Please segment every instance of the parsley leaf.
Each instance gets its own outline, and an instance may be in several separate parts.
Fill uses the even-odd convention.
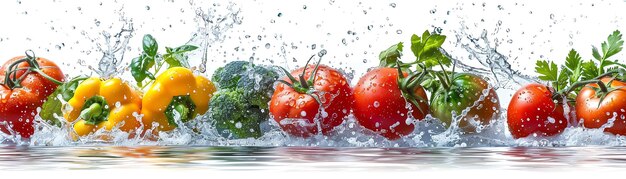
[[[414,34],[411,38],[411,49],[417,59],[417,61],[424,64],[427,69],[433,66],[439,65],[439,63],[444,64],[442,65],[448,66],[451,64],[451,60],[443,55],[439,50],[444,42],[446,38],[446,36],[438,34],[431,34],[426,30],[421,37]]]
[[[607,59],[616,54],[620,52],[624,43],[625,42],[621,39],[622,35],[619,30],[617,30],[612,33],[614,34],[609,35],[606,42],[601,43],[603,54],[603,59]]]
[[[548,62],[544,60],[540,60],[536,62],[536,66],[535,68],[536,72],[540,74],[539,79],[547,81],[557,81],[558,77],[558,70],[557,65],[553,62],[548,63]]]
[[[569,83],[572,84],[578,81],[582,74],[582,61],[580,56],[578,52],[573,49],[571,49],[567,57],[566,56],[565,66],[565,70],[567,70],[570,76],[569,79]]]
[[[399,44],[395,44],[383,51],[379,54],[380,64],[379,66],[390,67],[392,67],[396,65],[396,63],[402,55],[403,47],[404,47],[402,42],[397,43]]]

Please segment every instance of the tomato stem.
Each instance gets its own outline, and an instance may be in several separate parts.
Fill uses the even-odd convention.
[[[322,59],[321,56],[310,75],[308,81],[304,76],[306,75],[306,71],[310,62],[316,55],[312,55],[307,61],[303,68],[303,72],[299,75],[297,80],[289,71],[282,67],[279,67],[285,74],[289,79],[291,83],[284,80],[276,80],[276,81],[294,89],[297,92],[301,94],[307,94],[312,97],[321,105],[322,103],[318,96],[315,95],[316,90],[314,89],[315,77],[317,74]]]
[[[40,75],[46,79],[58,85],[64,84],[62,82],[51,77],[42,71],[41,70],[42,68],[36,60],[37,58],[32,50],[25,51],[26,57],[15,61],[10,64],[9,65],[6,70],[5,75],[4,83],[0,84],[5,85],[11,89],[21,88],[21,82],[26,78],[28,73],[34,72]],[[24,62],[27,62],[29,67],[25,68],[20,68],[19,65]],[[26,72],[22,75],[18,77],[17,72],[25,70]]]

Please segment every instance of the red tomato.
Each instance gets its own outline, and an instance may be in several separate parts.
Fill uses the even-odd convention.
[[[610,119],[615,118],[613,126],[605,129],[605,132],[607,132],[618,135],[626,135],[626,89],[622,89],[626,87],[626,83],[616,80],[612,81],[610,86],[606,86],[610,88],[622,88],[611,91],[607,94],[600,104],[600,96],[597,96],[596,91],[592,88],[597,88],[598,84],[589,84],[582,88],[576,99],[576,113],[578,118],[583,120],[583,126],[589,128],[598,128],[607,123]],[[608,84],[611,79],[610,77],[605,77],[600,80],[605,84]]]
[[[293,88],[281,83],[278,84],[271,99],[269,110],[274,119],[284,131],[294,136],[307,137],[317,134],[320,128],[323,135],[327,135],[335,127],[343,123],[344,119],[350,112],[353,101],[353,94],[348,82],[342,73],[330,67],[324,65],[320,65],[315,77],[312,88],[317,91],[324,110],[319,114],[320,104],[311,96],[305,93],[297,91]],[[306,69],[305,80],[309,78],[315,66],[310,64]],[[302,73],[305,68],[301,68],[290,73],[296,77]],[[290,83],[295,83],[286,77],[282,79]]]
[[[46,78],[37,72],[31,71],[27,73],[25,69],[31,67],[29,63],[25,61],[17,64],[15,69],[22,69],[13,74],[7,74],[8,67],[15,62],[26,57],[21,56],[11,59],[3,64],[0,68],[0,81],[4,84],[0,86],[0,122],[7,122],[10,128],[17,134],[24,138],[28,138],[34,133],[33,122],[34,117],[37,113],[36,108],[40,107],[50,94],[53,93],[58,85],[54,82]],[[42,72],[58,81],[64,80],[64,76],[59,67],[53,62],[43,58],[38,58],[32,62],[38,63],[38,69]],[[7,75],[10,77],[25,78],[19,83],[22,87],[16,87],[12,89],[7,83],[6,79]],[[6,125],[0,125],[0,131],[8,134],[9,132]]]
[[[412,103],[408,103],[403,96],[398,84],[398,69],[385,67],[372,70],[365,74],[358,82],[354,90],[355,103],[354,106],[354,114],[360,125],[381,135],[391,140],[394,140],[411,133],[415,127],[413,124],[407,124],[408,113],[407,104],[411,104],[411,115],[416,119],[423,119],[429,110],[427,95],[422,87],[416,88],[414,95],[422,98],[422,100],[417,99],[424,114]],[[408,76],[405,72],[404,76]]]
[[[554,91],[545,85],[533,83],[525,86],[518,90],[513,96],[509,104],[507,112],[507,122],[509,130],[514,138],[523,138],[535,133],[539,136],[552,136],[561,133],[568,125],[568,118],[573,118],[572,114],[566,118],[563,104],[560,103],[556,104],[552,98]]]

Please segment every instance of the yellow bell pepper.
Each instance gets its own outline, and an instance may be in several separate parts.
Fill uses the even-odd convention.
[[[140,112],[141,102],[140,94],[119,78],[115,78],[103,81],[99,78],[93,77],[87,79],[77,86],[74,95],[68,102],[71,107],[70,111],[64,113],[64,117],[71,123],[75,121],[73,128],[77,135],[84,136],[89,134],[104,127],[107,130],[111,130],[122,122],[125,123],[119,128],[123,131],[129,132],[135,130],[141,126],[141,122],[137,118]]]
[[[202,76],[194,75],[192,71],[186,68],[180,67],[174,67],[165,71],[157,77],[155,81],[145,93],[142,100],[143,106],[141,112],[143,116],[142,120],[147,129],[152,129],[155,123],[159,126],[154,128],[153,132],[162,131],[168,131],[178,127],[176,119],[180,119],[181,123],[193,119],[197,115],[202,115],[208,110],[209,102],[216,89],[215,85],[208,79]]]

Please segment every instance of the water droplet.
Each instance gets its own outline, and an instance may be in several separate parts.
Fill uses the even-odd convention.
[[[431,15],[432,14],[435,14],[437,10],[435,9],[434,9],[430,10]]]
[[[98,26],[99,26],[101,22],[97,19],[94,19],[95,25]]]
[[[397,7],[396,6],[396,3],[392,3],[389,5],[393,8]]]
[[[316,48],[316,44],[312,44],[311,47],[312,50],[315,50]]]
[[[243,127],[241,122],[237,122],[236,124],[235,122],[235,126],[238,130],[239,129]]]
[[[307,9],[307,6],[305,5],[303,5],[303,9]]]
[[[145,6],[146,10],[150,10],[150,6],[146,6],[146,8]]]
[[[260,40],[262,40],[262,36],[260,35],[258,35],[257,39]]]
[[[372,30],[373,26],[374,25],[371,25],[367,26],[368,31],[369,30]]]
[[[271,45],[269,44],[271,43],[266,43],[265,46],[265,48],[269,49]]]
[[[324,49],[322,49],[318,54],[319,57],[322,57],[327,54],[327,51]]]
[[[343,38],[342,41],[343,44],[346,45],[347,45],[347,42],[345,38]]]
[[[307,114],[306,111],[301,111],[300,114],[302,117],[306,117]]]
[[[554,14],[550,14],[550,19],[554,20]]]
[[[374,107],[377,108],[381,105],[380,104],[378,101],[375,101],[373,104]],[[398,74],[398,76],[399,76],[399,75]]]
[[[278,17],[282,17],[283,14],[279,12],[277,15]]]
[[[367,63],[367,59],[363,59],[363,63]]]
[[[402,34],[403,31],[399,29],[397,30],[396,31],[397,34]]]

